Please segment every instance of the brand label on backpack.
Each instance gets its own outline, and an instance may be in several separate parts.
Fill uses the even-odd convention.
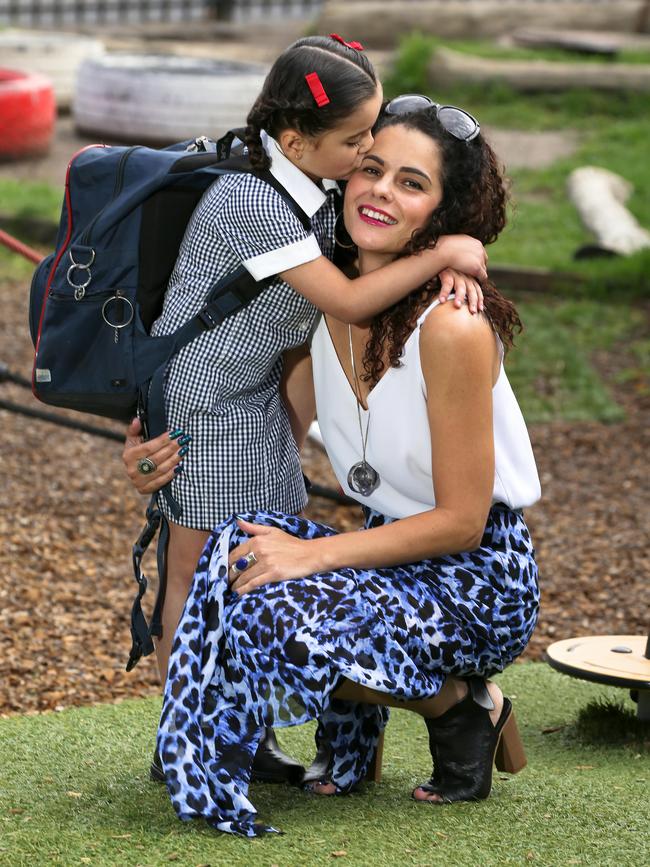
[[[51,373],[49,369],[42,369],[36,368],[35,373],[35,380],[42,383],[46,382],[48,383],[52,381]]]

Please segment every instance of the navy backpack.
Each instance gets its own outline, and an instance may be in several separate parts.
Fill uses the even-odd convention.
[[[231,155],[232,140],[244,134],[239,129],[222,138],[211,151],[197,151],[207,140],[198,139],[191,153],[186,142],[168,148],[89,146],[77,153],[69,163],[56,251],[42,261],[33,275],[30,299],[30,328],[35,351],[32,385],[35,396],[44,403],[128,422],[138,412],[147,422],[149,436],[154,437],[166,429],[161,392],[157,387],[169,357],[204,331],[213,328],[258,295],[273,278],[256,283],[243,266],[219,280],[206,295],[204,309],[174,334],[151,338],[148,330],[161,311],[164,294],[189,219],[205,190],[224,172],[253,172],[245,154]],[[311,221],[269,171],[257,173],[280,192],[309,231]]]

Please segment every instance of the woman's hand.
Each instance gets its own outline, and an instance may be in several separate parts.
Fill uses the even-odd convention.
[[[466,302],[471,313],[481,312],[484,308],[483,301],[483,293],[479,282],[472,277],[451,268],[447,268],[439,274],[441,287],[439,298],[441,303],[447,301],[451,292],[455,293],[454,304],[458,309]]]
[[[238,520],[239,527],[252,538],[230,551],[228,579],[232,590],[242,595],[267,584],[305,577],[319,570],[315,555],[315,540],[306,540],[298,538],[279,529]],[[238,574],[232,568],[236,561],[250,554],[254,554],[254,561]]]
[[[192,437],[183,435],[182,430],[165,433],[154,439],[145,441],[141,435],[142,429],[140,420],[135,418],[127,428],[125,445],[121,456],[129,477],[140,494],[150,494],[158,490],[174,478],[175,473],[181,470],[181,462],[188,448]],[[144,475],[138,468],[138,462],[146,457],[155,464],[155,469]]]

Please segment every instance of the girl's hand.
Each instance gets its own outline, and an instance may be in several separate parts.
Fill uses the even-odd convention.
[[[443,235],[438,240],[435,246],[430,252],[438,266],[436,275],[444,268],[452,269],[480,281],[487,280],[487,264],[488,256],[482,243],[478,240],[467,235]],[[429,254],[426,250],[423,255]]]
[[[150,494],[158,490],[174,478],[175,473],[180,471],[182,458],[186,454],[191,437],[183,435],[182,430],[165,433],[154,439],[145,441],[141,435],[142,429],[140,420],[135,418],[127,428],[125,445],[123,450],[122,457],[129,478],[140,494]],[[156,469],[149,473],[144,474],[138,470],[138,461],[146,457],[155,463]]]
[[[276,528],[251,523],[238,519],[238,526],[252,538],[230,551],[228,579],[231,589],[241,595],[252,591],[266,584],[305,577],[319,570],[315,558],[313,540],[300,539]],[[256,560],[237,575],[232,568],[237,560],[253,553]]]
[[[447,301],[451,292],[455,292],[454,304],[458,309],[467,301],[470,312],[474,314],[483,310],[483,295],[481,287],[477,280],[465,274],[448,267],[439,274],[441,287],[439,298],[441,303]]]

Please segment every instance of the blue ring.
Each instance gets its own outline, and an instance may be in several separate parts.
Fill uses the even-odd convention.
[[[243,556],[243,557],[238,558],[236,562],[235,561],[235,566],[240,572],[245,570],[250,565],[247,557]]]

